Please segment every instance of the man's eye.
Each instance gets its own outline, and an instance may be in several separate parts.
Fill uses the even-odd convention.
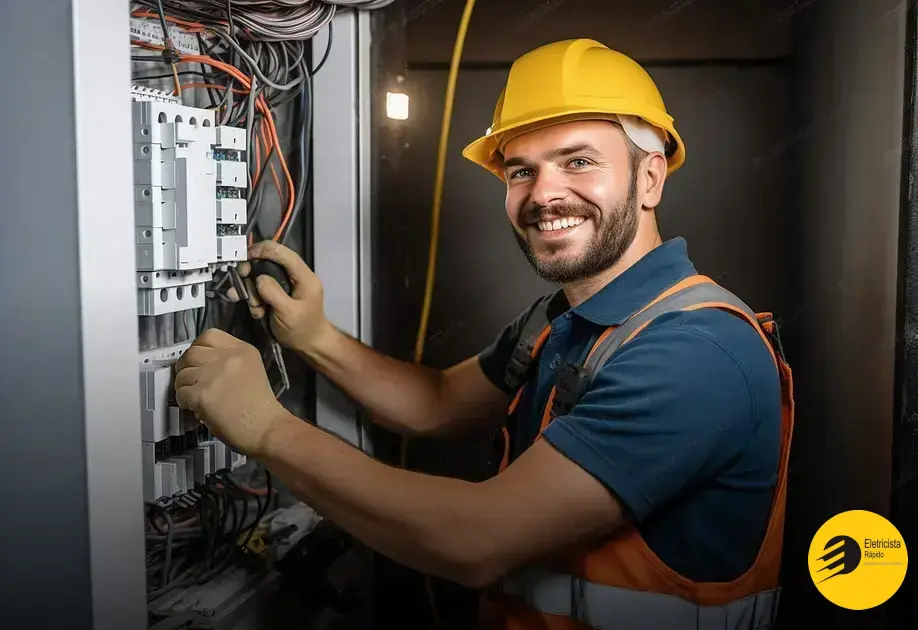
[[[576,168],[582,168],[589,165],[588,160],[581,158],[576,158],[571,160],[569,164]]]
[[[521,169],[512,173],[510,177],[512,179],[516,179],[516,178],[528,176],[532,174],[532,169]]]

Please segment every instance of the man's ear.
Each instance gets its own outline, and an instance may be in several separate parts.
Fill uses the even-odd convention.
[[[667,171],[667,161],[661,153],[655,152],[645,157],[640,166],[640,171],[638,181],[638,192],[642,198],[642,206],[648,208],[656,208],[661,201],[663,189]]]

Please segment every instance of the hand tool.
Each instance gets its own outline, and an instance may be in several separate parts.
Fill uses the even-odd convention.
[[[251,298],[257,295],[257,290],[254,285],[254,280],[257,276],[267,274],[275,278],[289,296],[292,287],[285,269],[272,261],[261,260],[252,262],[252,269],[250,274],[243,280],[235,267],[231,267],[229,272],[234,286],[240,298],[250,304],[260,306],[265,309],[265,314],[259,321],[268,341],[271,355],[281,377],[281,387],[274,392],[277,398],[291,387],[283,356],[282,347],[271,330],[270,319],[270,306],[266,304],[260,299],[254,304]],[[270,361],[265,366],[270,367]]]

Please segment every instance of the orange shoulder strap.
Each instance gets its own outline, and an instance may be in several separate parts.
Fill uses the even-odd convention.
[[[595,342],[583,365],[567,365],[561,372],[558,380],[549,397],[542,419],[542,430],[546,427],[552,418],[569,413],[586,392],[598,373],[619,348],[634,338],[656,318],[667,313],[704,308],[722,308],[746,319],[761,336],[779,369],[781,365],[772,342],[755,312],[737,297],[705,276],[695,275],[682,280],[668,289],[618,327],[608,328]]]
[[[775,351],[755,312],[736,296],[705,276],[696,275],[688,278],[672,287],[633,316],[600,344],[596,344],[587,359],[585,366],[593,377],[597,372],[620,347],[632,339],[658,317],[667,313],[706,308],[720,308],[731,311],[747,320],[759,333],[775,360]]]
[[[547,310],[552,296],[546,296],[539,301],[524,324],[517,344],[505,371],[505,384],[515,392],[509,407],[508,416],[513,414],[521,399],[530,370],[532,365],[540,353],[550,333],[551,329],[547,316]],[[506,424],[501,429],[504,444],[502,460],[498,470],[503,471],[509,464],[511,440]]]

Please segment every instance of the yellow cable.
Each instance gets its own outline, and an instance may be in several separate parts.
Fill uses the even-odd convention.
[[[446,93],[445,106],[442,119],[434,193],[428,264],[424,299],[419,327],[415,345],[414,358],[415,363],[420,364],[422,360],[433,294],[439,238],[439,226],[451,119],[460,62],[463,48],[475,0],[467,0],[460,23],[451,61]],[[425,584],[429,602],[436,626],[441,629],[443,625],[436,602],[430,577],[425,575]],[[407,467],[407,457],[408,437],[402,438],[400,458],[402,468]]]
[[[439,229],[439,224],[451,119],[457,78],[465,39],[475,0],[467,0],[459,27],[451,62],[446,94],[446,99],[442,122],[433,203],[429,256],[424,300],[419,328],[414,351],[414,359],[417,364],[422,360],[435,279]]]

